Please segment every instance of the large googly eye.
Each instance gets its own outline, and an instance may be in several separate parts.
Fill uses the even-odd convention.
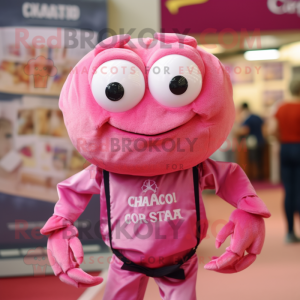
[[[125,60],[112,60],[106,62],[97,68],[91,82],[91,88],[94,98],[101,107],[110,112],[124,112],[136,106],[141,100],[145,92],[145,81],[141,70],[137,66],[130,62]]]
[[[198,96],[202,87],[202,76],[198,66],[190,59],[181,55],[168,55],[155,62],[151,68],[149,74],[149,86],[151,93],[156,100],[163,105],[170,107],[179,107],[187,105],[194,101]]]

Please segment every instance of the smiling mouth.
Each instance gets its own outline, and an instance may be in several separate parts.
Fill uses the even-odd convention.
[[[195,116],[194,116],[188,120],[188,121],[173,128],[169,130],[162,132],[153,134],[149,134],[137,132],[135,132],[123,129],[117,127],[108,122],[106,123],[108,124],[112,127],[121,131],[124,132],[130,133],[136,135],[144,136],[149,137],[153,137],[158,136],[169,133],[178,129],[184,126],[190,122]]]
[[[168,133],[177,129],[183,126],[181,125],[180,125],[167,131],[155,134],[147,134],[136,132],[129,131],[127,130],[121,129],[110,124],[109,125],[121,131],[129,133],[136,135],[146,136],[151,137],[160,136],[160,135]],[[184,125],[187,123],[183,124]]]

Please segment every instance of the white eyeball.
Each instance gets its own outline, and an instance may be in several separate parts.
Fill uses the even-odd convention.
[[[98,67],[92,79],[91,86],[92,94],[99,105],[106,110],[112,112],[123,112],[129,110],[138,104],[141,100],[145,92],[145,80],[141,70],[135,65],[129,61],[116,59],[114,60],[108,61]]]
[[[156,100],[163,105],[170,107],[179,107],[187,105],[194,101],[200,93],[202,86],[202,75],[197,65],[190,59],[181,55],[169,55],[164,57],[163,57],[154,63],[150,70],[149,77],[149,86],[151,93]]]

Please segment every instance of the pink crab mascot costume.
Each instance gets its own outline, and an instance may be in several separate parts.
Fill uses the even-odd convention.
[[[76,287],[88,287],[102,283],[102,278],[88,275],[78,267],[83,262],[83,250],[73,224],[85,209],[93,194],[100,194],[100,230],[104,240],[113,252],[104,299],[143,299],[149,276],[153,277],[158,284],[162,299],[196,299],[195,287],[198,267],[196,252],[197,246],[206,235],[207,221],[201,193],[205,189],[215,189],[217,195],[236,208],[230,217],[229,222],[219,233],[216,239],[217,249],[231,234],[231,243],[222,256],[213,258],[204,268],[223,273],[233,273],[241,271],[253,263],[262,249],[265,235],[264,219],[271,215],[256,193],[244,172],[237,164],[214,161],[208,158],[225,142],[233,124],[234,108],[230,79],[217,58],[198,47],[195,38],[173,34],[155,34],[154,39],[131,39],[129,35],[113,36],[100,43],[78,63],[67,79],[61,94],[59,103],[71,141],[77,149],[92,165],[58,185],[59,200],[56,204],[54,214],[41,230],[42,234],[49,235],[48,244],[52,268],[61,281]]]

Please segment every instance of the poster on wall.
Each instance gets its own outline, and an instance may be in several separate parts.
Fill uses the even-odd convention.
[[[263,73],[263,77],[264,81],[283,80],[284,74],[284,64],[281,62],[275,62],[271,63],[265,63],[262,65]]]
[[[64,124],[62,112],[58,108],[58,99],[50,97],[32,96],[27,95],[19,96],[0,94],[0,125],[1,131],[0,142],[2,146],[2,150],[0,154],[0,191],[12,194],[17,190],[19,194],[25,195],[29,197],[55,202],[57,197],[56,188],[57,183],[82,170],[87,163],[79,154],[75,149],[69,140],[67,132]]]
[[[53,213],[54,205],[58,199],[56,187],[57,183],[84,169],[89,164],[80,155],[70,142],[58,104],[58,100],[61,89],[68,75],[80,59],[95,47],[99,40],[104,38],[107,25],[106,1],[57,1],[29,2],[18,0],[3,3],[0,13],[0,204],[0,270],[0,277],[5,269],[1,267],[2,260],[26,256],[29,247],[46,247],[47,239],[39,234],[39,229]],[[79,219],[77,224],[84,247],[93,245],[95,251],[109,252],[98,234],[100,205],[98,195],[94,195],[86,210]],[[19,221],[25,231],[16,239]]]
[[[280,105],[284,99],[285,98],[285,94],[283,90],[265,90],[262,95],[262,99],[264,111],[264,116],[267,118],[272,117],[275,113]]]
[[[58,96],[66,78],[78,61],[92,49],[91,45],[96,45],[97,41],[97,33],[93,31],[82,31],[78,29],[47,28],[37,27],[27,27],[21,28],[13,26],[9,27],[0,28],[0,43],[2,46],[2,50],[0,54],[0,92],[9,93],[48,95]],[[83,34],[88,34],[92,36],[89,44],[75,47],[70,47],[70,42],[68,37],[71,32],[75,36],[79,37]]]
[[[243,29],[250,30],[270,31],[281,30],[289,30],[300,29],[300,0],[288,1],[266,0],[243,0],[245,1],[236,0],[161,0],[161,10],[162,28],[164,32],[177,32],[186,34],[217,33],[223,30],[233,33],[239,32]]]
[[[255,70],[252,65],[240,63],[241,64],[224,64],[225,70],[229,73],[232,84],[244,84],[253,83],[254,81],[254,72]]]
[[[282,90],[265,90],[263,93],[263,104],[265,108],[277,108],[279,105],[284,99],[284,91]]]

